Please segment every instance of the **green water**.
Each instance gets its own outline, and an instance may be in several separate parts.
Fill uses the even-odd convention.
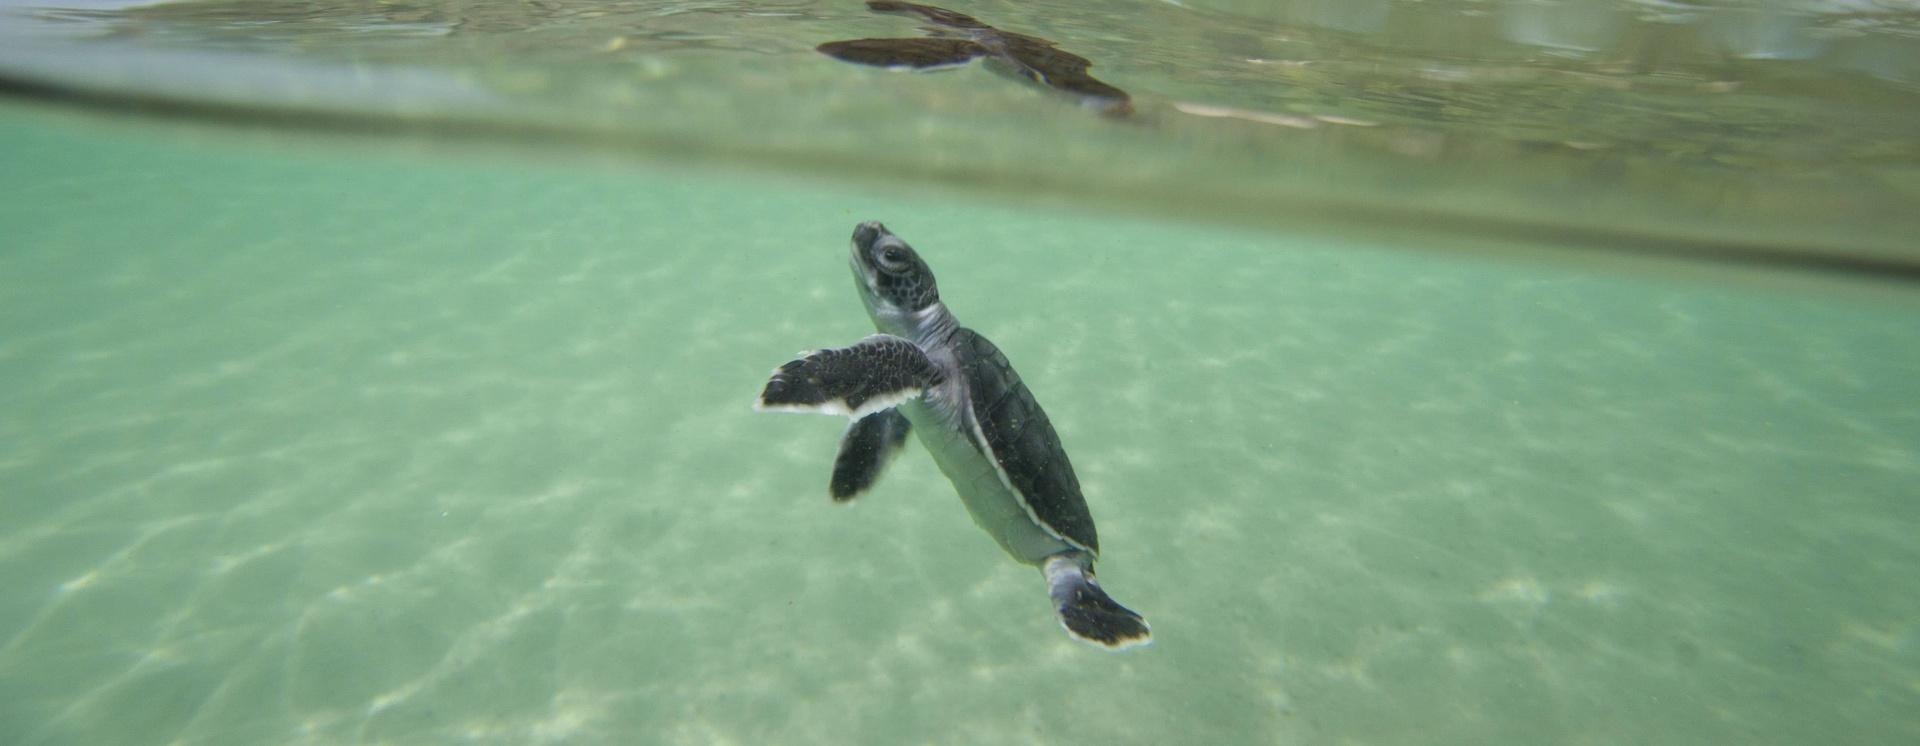
[[[1916,10],[1898,3],[1732,4],[1113,2],[1093,16],[1046,3],[953,2],[993,23],[1055,39],[1134,94],[1139,117],[1116,123],[976,69],[908,76],[853,69],[811,51],[824,39],[917,33],[913,23],[827,2],[205,2],[116,10],[91,0],[28,16],[0,0],[0,95],[0,159],[0,745],[158,744],[1914,744],[1920,734],[1920,304],[1914,303]],[[916,443],[867,497],[838,507],[825,494],[841,420],[751,411],[768,371],[800,350],[848,344],[871,331],[844,262],[853,225],[882,219],[928,259],[956,315],[1006,351],[1060,430],[1100,527],[1102,584],[1155,625],[1152,646],[1110,655],[1061,632],[1037,572],[1002,555]]]
[[[7,118],[0,265],[0,568],[0,731],[16,744],[219,743],[1907,743],[1920,736],[1920,527],[1911,487],[1920,477],[1920,363],[1914,310],[1430,258],[1379,247],[664,171],[539,166],[519,160],[224,146],[18,115]],[[1115,656],[1069,641],[1052,620],[1038,573],[1002,557],[917,446],[857,505],[830,505],[824,485],[840,422],[749,410],[764,373],[796,350],[851,341],[870,331],[844,267],[846,233],[861,218],[881,218],[925,252],[956,314],[1000,342],[1054,417],[1101,525],[1106,586],[1155,622],[1154,646]]]

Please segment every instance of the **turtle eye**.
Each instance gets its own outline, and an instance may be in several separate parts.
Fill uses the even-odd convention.
[[[893,271],[900,271],[909,267],[908,251],[899,245],[889,245],[882,248],[878,253],[879,263],[886,269]]]

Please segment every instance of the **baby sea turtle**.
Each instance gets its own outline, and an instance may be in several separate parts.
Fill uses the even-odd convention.
[[[962,326],[940,300],[933,273],[910,246],[876,221],[860,224],[853,233],[851,265],[862,300],[879,332],[849,347],[811,352],[777,369],[759,397],[758,409],[816,412],[851,416],[831,477],[830,494],[836,501],[850,500],[868,489],[913,431],[958,492],[974,521],[1014,558],[1041,568],[1060,622],[1073,637],[1117,649],[1150,642],[1150,628],[1142,617],[1111,599],[1096,582],[1093,568],[1099,549],[1095,527],[1071,464],[1048,418],[1006,358],[987,338]]]
[[[931,69],[958,66],[980,57],[990,70],[1027,80],[1076,98],[1084,105],[1110,117],[1125,117],[1133,112],[1129,94],[1088,74],[1091,61],[1060,49],[1047,39],[998,29],[969,16],[942,8],[894,0],[871,0],[867,5],[873,12],[919,16],[932,24],[930,38],[860,39],[824,43],[816,48],[821,52],[844,61],[893,69]]]

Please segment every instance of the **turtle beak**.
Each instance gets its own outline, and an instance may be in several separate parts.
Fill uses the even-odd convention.
[[[852,237],[849,263],[863,301],[871,309],[876,292],[874,275],[878,272],[872,264],[871,251],[874,245],[886,232],[885,227],[876,221],[868,221],[857,226]]]
[[[873,263],[872,252],[877,242],[890,234],[884,226],[877,221],[868,221],[858,225],[852,235],[850,260],[857,275],[870,284],[870,278],[877,270]]]
[[[876,242],[889,234],[884,225],[877,221],[868,221],[858,225],[854,231],[852,239],[856,249],[863,253],[870,251]]]

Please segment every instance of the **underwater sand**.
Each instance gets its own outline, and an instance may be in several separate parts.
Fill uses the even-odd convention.
[[[234,148],[9,115],[0,185],[0,607],[0,740],[10,744],[1551,743],[1905,744],[1920,741],[1920,353],[1914,307],[1412,255],[1384,247],[716,176],[367,153]],[[751,411],[765,373],[798,350],[844,344],[870,332],[844,265],[846,236],[860,219],[882,219],[928,258],[956,315],[1005,349],[1060,429],[1101,528],[1104,585],[1155,625],[1152,647],[1114,655],[1068,640],[1051,617],[1039,573],[1001,555],[916,444],[868,497],[842,508],[825,496],[841,420]]]

